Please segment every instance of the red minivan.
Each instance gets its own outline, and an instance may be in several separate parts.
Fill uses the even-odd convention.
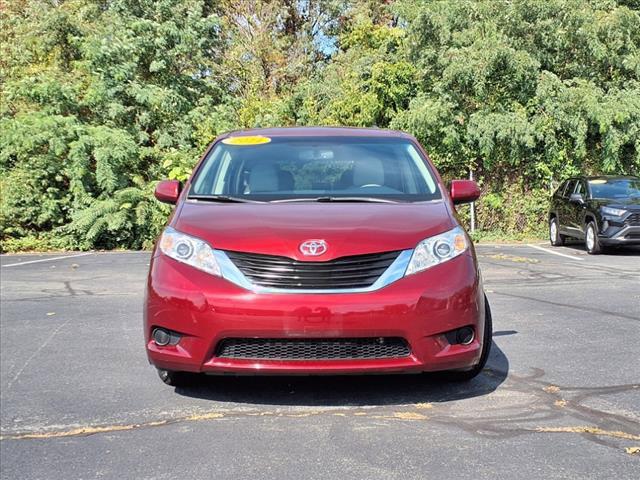
[[[156,246],[151,259],[144,309],[144,331],[148,357],[166,384],[179,385],[190,377],[186,372],[252,374],[340,374],[449,371],[451,379],[468,380],[479,374],[486,362],[492,341],[491,317],[473,247],[458,218],[454,205],[477,200],[480,189],[471,181],[455,180],[447,190],[424,150],[412,136],[398,131],[346,128],[284,128],[233,132],[221,136],[210,146],[187,182],[160,181],[155,194],[160,201],[177,205]]]

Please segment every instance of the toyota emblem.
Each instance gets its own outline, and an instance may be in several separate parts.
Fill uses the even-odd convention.
[[[314,239],[305,241],[300,244],[299,249],[302,254],[306,256],[318,256],[324,254],[327,250],[327,244],[324,240],[318,239]]]

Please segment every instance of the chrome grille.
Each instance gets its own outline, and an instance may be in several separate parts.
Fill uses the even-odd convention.
[[[398,256],[400,252],[396,251],[343,257],[325,262],[303,262],[286,257],[229,251],[225,251],[229,258],[252,284],[265,287],[288,289],[334,289],[365,288],[370,286],[382,275]]]
[[[409,356],[410,352],[409,346],[404,339],[396,337],[374,337],[372,338],[344,338],[322,339],[275,339],[253,338],[231,338],[222,340],[218,345],[216,351],[216,356],[224,358],[279,360],[320,360],[343,359],[372,359],[399,358]]]

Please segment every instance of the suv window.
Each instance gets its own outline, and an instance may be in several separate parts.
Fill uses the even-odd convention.
[[[554,193],[554,196],[557,197],[562,197],[564,193],[564,191],[567,185],[568,181],[565,180],[565,181],[561,183]]]
[[[567,182],[567,185],[564,191],[563,196],[564,198],[568,198],[574,192],[577,181],[578,180],[572,179]]]

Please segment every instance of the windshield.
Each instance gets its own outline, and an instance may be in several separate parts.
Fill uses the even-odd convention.
[[[609,199],[623,199],[633,197],[640,197],[640,179],[634,178],[629,178],[625,179],[596,179],[588,181],[591,190],[592,198]]]
[[[206,158],[196,174],[189,194],[190,198],[205,198],[209,196],[223,196],[249,200],[268,201],[329,198],[333,200],[348,199],[352,201],[382,199],[407,202],[432,200],[441,198],[435,179],[428,165],[411,142],[404,139],[393,138],[341,137],[231,137],[218,143]]]

